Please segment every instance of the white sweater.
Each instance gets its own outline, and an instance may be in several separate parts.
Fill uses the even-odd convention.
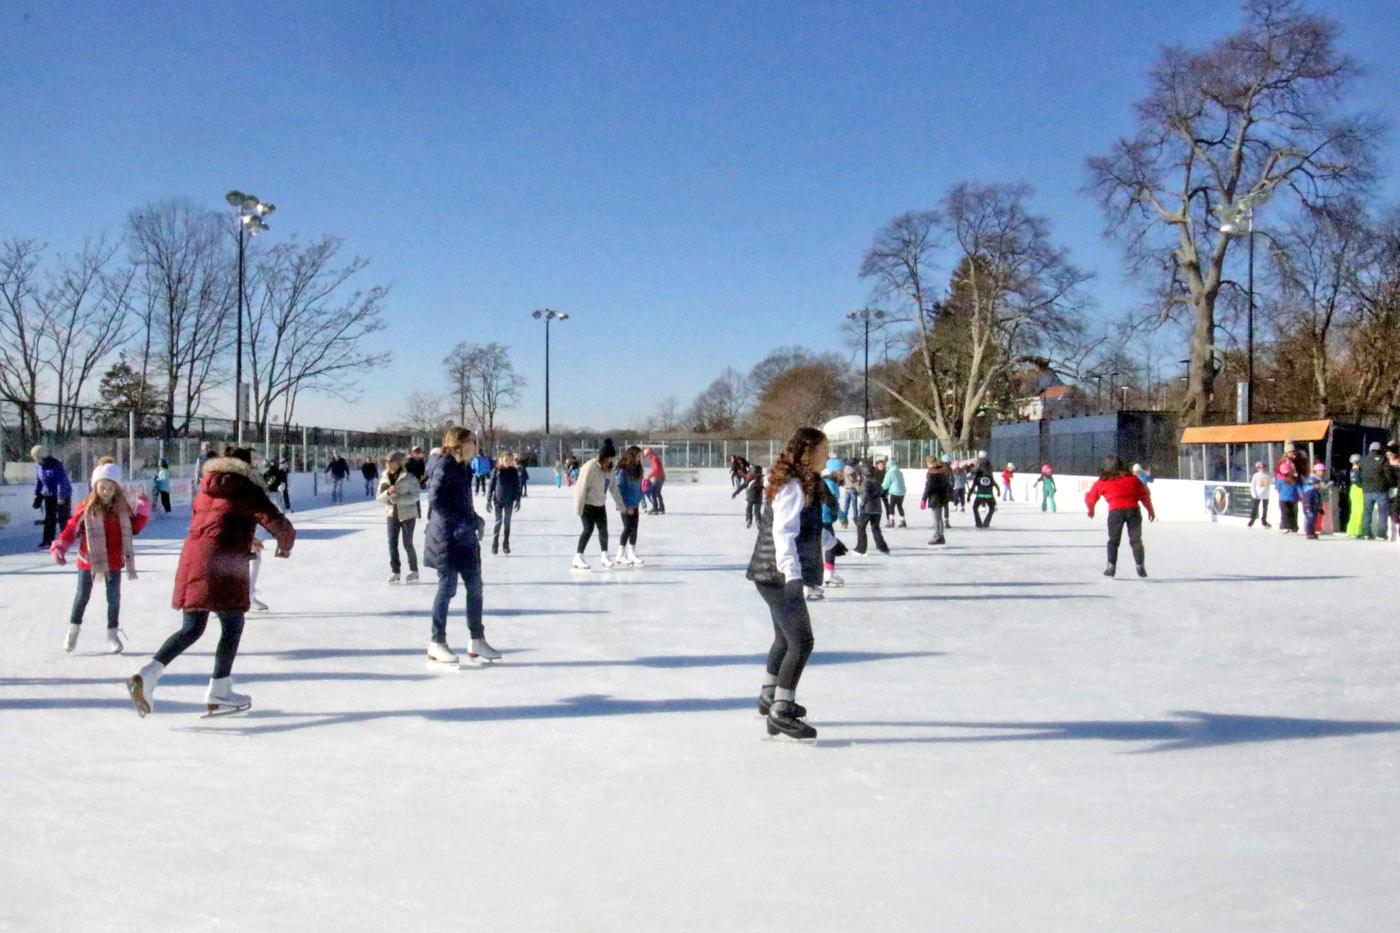
[[[800,519],[805,503],[800,481],[791,478],[777,494],[773,501],[773,536],[777,566],[787,582],[801,581],[802,573],[797,547],[797,539],[800,529]]]

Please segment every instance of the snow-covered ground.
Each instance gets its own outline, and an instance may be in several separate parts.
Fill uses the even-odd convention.
[[[753,704],[772,627],[743,572],[753,538],[725,487],[668,487],[669,515],[641,520],[643,570],[569,575],[575,520],[563,493],[536,484],[516,522],[515,555],[485,558],[488,637],[506,656],[495,668],[429,674],[422,661],[433,585],[388,587],[382,514],[372,503],[295,514],[300,536],[291,561],[267,561],[260,591],[275,611],[251,616],[234,680],[255,698],[248,715],[199,719],[217,626],[166,674],[151,718],[136,717],[120,682],[179,622],[168,602],[183,522],[164,518],[137,542],[142,578],[123,589],[128,656],[99,655],[105,606],[98,588],[75,656],[60,650],[75,573],[32,551],[0,557],[0,734],[4,845],[0,853],[0,927],[20,929],[979,930],[1380,929],[1400,912],[1400,613],[1395,612],[1400,548],[1202,524],[1148,525],[1150,580],[1101,578],[1103,521],[1008,506],[985,533],[957,514],[946,550],[928,549],[924,514],[910,510],[915,529],[889,531],[895,553],[843,561],[848,586],[813,608],[818,648],[799,693],[821,735],[816,747],[767,740]],[[450,630],[454,647],[466,643],[459,595]]]

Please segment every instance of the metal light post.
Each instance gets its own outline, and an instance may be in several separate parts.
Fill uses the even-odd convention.
[[[1112,371],[1106,374],[1109,380],[1109,400],[1113,400],[1115,393],[1115,386],[1114,379],[1120,375],[1121,375],[1120,371]]]
[[[1255,319],[1254,275],[1255,234],[1254,209],[1267,201],[1271,191],[1266,188],[1219,207],[1217,212],[1221,220],[1219,231],[1227,237],[1247,233],[1248,238],[1247,287],[1248,300],[1245,416],[1247,422],[1252,422],[1254,409],[1253,394],[1255,352],[1254,347]]]
[[[547,437],[550,433],[550,322],[556,320],[563,322],[569,318],[568,313],[546,308],[533,311],[532,317],[545,322],[545,421],[544,430]]]
[[[273,204],[261,202],[257,197],[235,190],[226,193],[226,200],[235,210],[238,221],[238,290],[236,336],[235,395],[235,413],[237,445],[242,448],[244,426],[242,364],[243,360],[243,328],[245,297],[245,251],[247,238],[269,229],[263,218],[273,213],[276,209]]]
[[[864,308],[857,311],[848,312],[846,316],[850,319],[862,321],[864,336],[864,399],[862,449],[862,458],[868,457],[869,439],[870,403],[869,386],[869,346],[870,324],[871,320],[880,321],[886,316],[884,310]]]

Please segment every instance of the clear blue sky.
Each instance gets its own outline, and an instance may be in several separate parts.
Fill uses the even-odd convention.
[[[542,423],[542,328],[527,313],[546,304],[572,312],[554,343],[554,421],[602,426],[652,409],[655,398],[674,393],[685,403],[727,364],[745,370],[778,343],[838,348],[841,314],[867,298],[855,271],[875,229],[896,212],[931,206],[953,180],[1026,180],[1077,262],[1099,273],[1092,289],[1107,312],[1138,299],[1092,203],[1080,193],[1084,158],[1126,130],[1158,45],[1203,42],[1235,27],[1235,3],[1010,0],[994,3],[683,3],[175,2],[7,0],[0,9],[0,237],[28,235],[68,249],[92,232],[119,230],[126,212],[150,199],[182,194],[221,208],[223,192],[236,187],[278,203],[272,236],[343,234],[349,248],[372,258],[371,280],[390,284],[390,369],[367,375],[359,404],[309,399],[300,416],[347,427],[372,426],[395,415],[409,390],[438,387],[442,352],[458,339],[508,343],[532,384],[512,426]],[[1381,111],[1400,100],[1400,5],[1390,0],[1332,0],[1319,4],[1346,25],[1345,46],[1372,68],[1354,102]],[[1393,136],[1384,150],[1387,171],[1400,169]]]

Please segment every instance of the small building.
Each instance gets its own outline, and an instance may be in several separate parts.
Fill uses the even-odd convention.
[[[827,437],[834,453],[839,449],[845,452],[859,449],[864,440],[864,418],[858,415],[846,415],[832,419],[822,426],[822,431]],[[897,421],[893,418],[881,418],[869,420],[869,441],[871,445],[888,445],[892,439]]]
[[[1050,464],[1056,472],[1069,475],[1097,475],[1105,455],[1116,454],[1128,464],[1139,463],[1150,468],[1157,477],[1170,478],[1175,471],[1177,456],[1174,418],[1167,413],[1152,411],[1121,411],[1079,416],[997,424],[992,426],[988,452],[993,464],[1015,463],[1022,471],[1037,471],[1041,464]]]
[[[1309,463],[1325,462],[1331,475],[1346,471],[1351,454],[1364,454],[1371,441],[1387,442],[1390,433],[1385,429],[1341,422],[1329,418],[1306,421],[1236,424],[1184,428],[1179,448],[1179,478],[1218,483],[1248,483],[1255,462],[1263,462],[1271,473],[1282,456],[1285,443],[1293,443],[1307,454]]]

